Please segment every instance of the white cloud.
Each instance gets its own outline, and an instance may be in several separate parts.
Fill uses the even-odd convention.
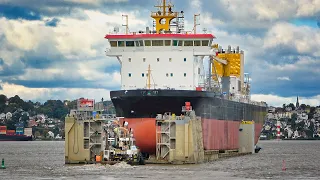
[[[306,26],[295,26],[291,24],[287,23],[278,23],[272,27],[268,32],[264,39],[264,48],[276,48],[279,46],[284,46],[289,49],[292,48],[298,53],[307,53],[315,56],[319,56],[320,46],[319,48],[320,40],[320,32],[316,29],[311,28]]]
[[[108,47],[108,43],[104,36],[108,33],[112,31],[115,26],[121,26],[125,22],[122,18],[121,14],[128,14],[129,18],[129,28],[133,30],[140,26],[145,27],[145,22],[136,18],[139,12],[114,12],[111,14],[104,14],[100,12],[96,11],[89,10],[85,10],[84,13],[88,18],[87,20],[80,20],[68,18],[61,18],[61,23],[54,30],[57,35],[57,46],[58,50],[70,58],[77,58],[78,55],[93,57],[98,55],[102,55],[106,47]],[[74,27],[78,28],[75,32]]]
[[[64,0],[68,2],[78,3],[89,4],[98,5],[104,2],[109,3],[117,3],[122,2],[126,2],[129,0],[93,0],[95,1],[91,0]]]
[[[53,56],[61,57],[65,59],[57,59],[51,63],[51,67],[38,69],[30,67],[27,68],[24,74],[17,76],[8,78],[12,80],[44,81],[59,80],[82,80],[96,81],[99,87],[114,87],[120,85],[121,78],[119,78],[119,69],[115,69],[110,72],[104,72],[109,66],[119,65],[116,58],[113,59],[106,57],[104,52],[108,45],[108,41],[104,38],[106,34],[112,31],[114,26],[121,26],[124,21],[121,15],[126,13],[123,11],[111,12],[111,14],[104,14],[100,12],[91,10],[85,10],[81,12],[88,17],[86,20],[73,19],[72,17],[64,17],[60,18],[60,22],[57,27],[46,27],[43,21],[9,20],[4,18],[0,18],[0,38],[2,34],[6,38],[0,46],[0,56],[6,65],[21,64],[20,58],[25,58],[28,52],[33,51],[36,56],[39,56],[38,61],[52,60]],[[129,28],[133,31],[145,25],[145,21],[136,18],[140,12],[136,11],[126,12],[129,16]],[[43,61],[38,63],[46,64]],[[24,62],[26,65],[30,62]]]
[[[199,0],[191,0],[190,3],[191,8],[192,7],[194,11],[198,11],[201,12],[201,10],[202,2]]]
[[[16,85],[7,83],[0,83],[2,90],[0,90],[0,94],[4,94],[8,97],[12,97],[16,95],[19,95],[22,99],[26,101],[29,100],[35,101],[39,101],[43,102],[50,99],[56,100],[58,99],[63,100],[67,99],[69,100],[73,100],[81,97],[88,98],[92,98],[98,100],[100,100],[102,97],[107,100],[110,100],[110,91],[105,89],[77,88],[28,88],[20,85]]]
[[[292,73],[292,72],[300,70],[301,72],[301,70],[309,72],[314,72],[318,73],[317,68],[309,68],[312,67],[317,67],[320,65],[320,61],[316,59],[310,57],[302,56],[297,56],[297,61],[293,63],[287,62],[280,63],[275,65],[273,64],[265,64],[265,66],[268,67],[264,69],[269,69],[269,70],[277,72],[284,71]]]
[[[55,0],[57,4],[54,5],[58,5],[60,3],[58,2],[63,2],[79,4],[90,5],[95,6],[99,6],[103,3],[115,3],[128,2],[128,0]],[[17,4],[26,5],[30,5],[28,1],[22,0],[0,0],[0,3],[7,4]],[[45,2],[40,2],[41,5],[47,3]],[[37,0],[33,0],[35,1]]]
[[[42,26],[40,21],[12,20],[8,20],[4,18],[0,18],[0,32],[2,32],[5,36],[8,43],[13,46],[21,50],[26,51],[38,48],[39,43],[45,41],[52,41],[53,37],[49,35],[52,34],[52,29],[45,26]]]
[[[320,12],[320,1],[318,0],[299,0],[298,2],[297,0],[298,5],[297,14],[295,15],[300,16],[312,16]]]
[[[286,76],[282,77],[277,77],[277,80],[281,80],[290,81],[292,80],[288,77],[284,77]]]
[[[284,104],[294,103],[295,104],[297,96],[287,97],[283,97],[271,94],[252,94],[251,99],[255,101],[262,101],[267,102],[268,106],[273,106],[280,107]],[[320,95],[316,95],[318,96],[308,97],[299,97],[299,102],[300,104],[304,104],[312,106],[319,106],[320,104]]]
[[[224,28],[230,28],[229,30],[245,29],[247,30],[262,29],[268,29],[273,26],[274,23],[280,21],[287,21],[291,20],[295,18],[314,17],[320,13],[320,9],[319,0],[245,0],[247,1],[239,0],[224,0],[214,1],[206,0],[206,3],[202,3],[204,10],[213,14],[213,19],[218,19],[211,25],[218,26]]]
[[[0,18],[0,33],[6,36],[7,43],[22,51],[36,50],[43,44],[53,44],[58,50],[61,53],[66,57],[70,59],[81,59],[89,57],[103,56],[104,50],[108,45],[108,41],[103,37],[108,33],[112,31],[114,26],[121,26],[125,22],[122,18],[121,14],[125,14],[125,12],[116,11],[111,14],[104,14],[100,12],[91,10],[84,10],[83,14],[89,18],[85,20],[74,19],[67,17],[62,17],[58,26],[54,28],[45,26],[43,21],[10,20],[4,18]],[[129,28],[134,30],[141,26],[144,27],[146,23],[142,20],[135,18],[139,15],[139,11],[133,11],[131,12],[126,12],[129,16]]]

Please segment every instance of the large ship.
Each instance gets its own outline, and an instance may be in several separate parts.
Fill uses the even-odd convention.
[[[18,126],[17,125],[16,130],[7,130],[7,127],[5,126],[0,126],[0,141],[31,141],[33,140],[32,133],[32,128],[24,128],[20,126]]]
[[[128,24],[126,24],[126,33],[120,34],[116,27],[114,33],[105,36],[111,46],[106,52],[107,56],[117,58],[121,66],[121,90],[111,91],[110,97],[115,107],[117,116],[122,117],[134,131],[135,141],[143,152],[151,154],[155,153],[156,147],[156,130],[155,119],[157,115],[168,112],[180,115],[186,102],[190,103],[195,112],[202,120],[204,143],[205,150],[234,150],[239,148],[238,142],[239,126],[242,121],[255,121],[255,144],[258,140],[265,118],[268,105],[264,102],[254,102],[250,100],[250,83],[248,74],[244,73],[244,52],[237,47],[232,50],[230,46],[226,49],[222,49],[219,45],[213,43],[215,36],[206,32],[200,33],[196,32],[197,23],[195,18],[199,15],[194,15],[195,20],[193,31],[184,31],[184,11],[177,12],[173,11],[173,5],[163,0],[160,5],[155,6],[159,10],[151,13],[153,20],[153,29],[146,27],[145,31],[128,32]],[[209,63],[208,68],[204,63],[207,59]]]

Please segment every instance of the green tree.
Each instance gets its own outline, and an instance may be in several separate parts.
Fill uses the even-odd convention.
[[[12,120],[8,120],[6,126],[7,124],[7,129],[10,130],[15,130],[16,127],[15,126],[16,122]]]
[[[13,103],[16,104],[21,105],[25,102],[17,95],[16,95],[13,97],[9,98],[9,103]]]
[[[3,104],[5,104],[7,100],[7,97],[5,95],[1,94],[0,97],[0,105]]]
[[[19,121],[23,122],[25,127],[28,127],[29,117],[25,112],[21,117],[21,120]]]
[[[315,107],[310,107],[310,113],[315,113],[316,109]]]
[[[295,121],[297,120],[297,114],[295,113],[294,112],[291,116],[291,121],[290,119],[292,129],[295,130],[296,130],[296,125]]]
[[[296,129],[299,131],[303,131],[305,126],[305,122],[303,121],[300,122],[296,124]]]
[[[45,129],[44,131],[43,129],[43,137],[47,138],[48,137],[48,133],[49,131]]]
[[[34,136],[37,137],[41,136],[40,132],[38,131],[36,131]]]
[[[313,130],[312,132],[309,128],[308,130],[305,130],[305,132],[308,138],[313,138]]]
[[[5,102],[6,104],[7,99],[8,98],[4,95],[0,95],[0,113],[4,112],[6,106]]]
[[[287,106],[290,107],[293,109],[291,110],[295,110],[295,105],[292,103],[291,103]]]
[[[306,104],[301,104],[300,107],[302,110],[306,110],[307,107]]]
[[[56,135],[55,136],[58,134],[62,135],[60,134],[60,130],[58,126],[56,126],[53,130],[52,132]]]

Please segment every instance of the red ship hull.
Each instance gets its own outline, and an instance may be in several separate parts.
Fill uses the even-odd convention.
[[[232,150],[239,149],[239,131],[240,121],[221,120],[211,119],[202,119],[203,136],[204,146],[204,150]],[[156,150],[156,127],[155,118],[123,118],[121,124],[124,121],[129,122],[128,127],[133,129],[133,133],[136,140],[136,145],[140,148],[142,152],[149,153],[150,155],[155,154]],[[262,126],[263,125],[259,123],[255,123],[255,145],[258,142]]]

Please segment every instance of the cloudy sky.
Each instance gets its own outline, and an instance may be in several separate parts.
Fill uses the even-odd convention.
[[[9,96],[19,95],[25,100],[43,101],[49,99],[73,99],[84,97],[99,99],[104,98],[109,100],[109,91],[120,88],[121,77],[119,73],[120,67],[116,59],[106,57],[104,52],[109,46],[104,36],[110,32],[117,26],[124,31],[122,14],[129,14],[129,31],[142,30],[153,24],[149,14],[157,0],[32,0],[0,0],[0,92]],[[224,47],[239,45],[245,52],[245,71],[249,73],[252,79],[252,99],[266,102],[271,105],[281,105],[285,103],[295,102],[296,96],[300,96],[301,102],[313,105],[320,105],[320,29],[317,23],[320,19],[320,0],[171,0],[175,5],[175,10],[184,10],[186,14],[186,25],[188,29],[192,29],[193,13],[201,13],[199,30],[205,28],[217,37],[216,42]]]

